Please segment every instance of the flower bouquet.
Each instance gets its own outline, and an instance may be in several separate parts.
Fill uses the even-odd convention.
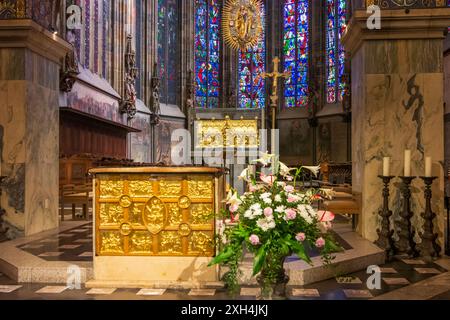
[[[219,228],[220,251],[210,265],[220,264],[228,267],[229,271],[225,274],[223,279],[227,286],[230,293],[235,294],[239,289],[240,264],[243,258],[244,249],[254,254],[253,273],[261,287],[263,297],[270,298],[275,296],[284,297],[286,286],[289,280],[284,269],[284,262],[286,258],[294,254],[307,263],[311,264],[310,251],[319,251],[325,263],[330,263],[333,258],[330,254],[341,250],[329,233],[334,216],[331,212],[318,211],[313,208],[313,202],[324,197],[330,197],[329,190],[313,189],[298,190],[296,181],[304,171],[309,169],[315,176],[321,167],[302,167],[298,169],[291,169],[279,161],[276,155],[265,154],[262,159],[255,160],[262,166],[272,166],[271,174],[260,174],[259,181],[246,168],[239,178],[246,180],[249,186],[249,191],[240,196],[235,190],[230,190],[227,199],[227,209],[225,213],[229,215],[233,223],[227,226],[222,223]]]

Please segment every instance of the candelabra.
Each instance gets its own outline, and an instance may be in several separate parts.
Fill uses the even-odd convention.
[[[424,193],[425,199],[425,211],[420,215],[424,220],[424,227],[423,233],[420,233],[420,235],[422,242],[419,247],[419,251],[422,257],[427,258],[425,259],[430,260],[439,256],[441,249],[437,242],[438,234],[434,232],[434,226],[433,221],[436,215],[432,210],[431,205],[432,193],[431,188],[433,181],[437,179],[437,177],[419,177],[424,181],[425,185],[425,189]]]
[[[381,229],[377,229],[378,239],[375,243],[376,245],[385,250],[387,259],[389,262],[394,254],[394,242],[392,237],[394,232],[390,227],[390,218],[393,214],[389,207],[389,198],[390,192],[389,187],[390,181],[395,177],[391,176],[379,176],[380,179],[382,179],[384,186],[382,196],[383,194],[383,208],[379,211],[379,215],[381,218]]]
[[[414,241],[415,232],[412,228],[411,219],[413,216],[410,206],[411,192],[410,188],[412,181],[417,177],[407,177],[403,176],[399,178],[401,178],[402,182],[401,187],[401,191],[403,198],[403,207],[400,213],[400,218],[398,221],[398,228],[397,232],[399,240],[397,241],[395,249],[397,254],[406,254],[411,257],[417,257],[416,244]]]

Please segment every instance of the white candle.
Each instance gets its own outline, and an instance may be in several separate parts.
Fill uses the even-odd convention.
[[[387,177],[390,176],[390,157],[384,157],[383,160],[383,176]]]
[[[425,177],[431,177],[432,175],[432,158],[430,157],[426,157],[425,162]]]
[[[404,163],[404,176],[406,177],[410,177],[411,175],[411,150],[405,150]]]

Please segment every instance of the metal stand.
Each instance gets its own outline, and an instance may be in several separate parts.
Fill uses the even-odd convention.
[[[381,220],[381,229],[377,229],[378,239],[375,243],[377,246],[385,250],[387,259],[389,262],[394,254],[394,247],[395,249],[393,238],[394,230],[391,230],[390,225],[390,220],[389,220],[393,213],[389,208],[389,196],[390,192],[389,187],[390,181],[395,177],[391,176],[379,176],[380,179],[382,179],[384,186],[382,196],[383,194],[383,208],[379,211],[379,215],[382,219]]]
[[[401,180],[402,180],[401,191],[403,198],[403,208],[400,214],[400,218],[398,221],[398,230],[397,232],[399,239],[396,244],[396,254],[406,254],[410,257],[416,257],[418,254],[416,250],[416,244],[414,241],[415,232],[416,231],[412,230],[411,219],[414,215],[410,208],[410,203],[411,195],[410,186],[412,182],[416,177],[403,177],[402,175]]]
[[[425,185],[425,189],[424,193],[425,199],[425,211],[420,215],[424,220],[424,226],[423,231],[420,235],[422,242],[419,247],[420,255],[426,259],[431,260],[440,256],[441,248],[437,242],[438,234],[434,232],[434,228],[433,221],[436,215],[431,208],[431,203],[432,193],[431,188],[433,181],[437,179],[437,177],[419,177],[424,181]]]

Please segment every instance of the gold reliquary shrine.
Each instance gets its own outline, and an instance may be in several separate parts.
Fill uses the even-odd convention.
[[[223,120],[196,120],[196,148],[259,148],[259,136],[258,121],[257,119],[253,120],[242,119],[238,120],[231,120],[228,116]]]
[[[186,167],[156,167],[150,168],[93,169],[94,180],[95,244],[95,256],[163,256],[212,257],[215,253],[214,241],[215,233],[215,216],[219,212],[224,194],[222,170],[214,168]]]

